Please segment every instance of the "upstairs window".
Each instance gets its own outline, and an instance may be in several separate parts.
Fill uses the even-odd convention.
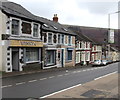
[[[71,45],[71,36],[69,34],[68,39],[68,45]]]
[[[14,35],[19,35],[19,20],[12,19],[12,32],[10,32]]]
[[[24,34],[31,35],[31,24],[26,22],[22,22],[22,33]]]
[[[48,33],[48,44],[52,44],[52,33]]]
[[[38,37],[39,36],[38,31],[38,24],[34,24],[33,29],[33,35],[34,37]]]
[[[58,36],[58,42],[60,45],[60,33]]]
[[[64,44],[64,35],[62,35],[62,44]]]

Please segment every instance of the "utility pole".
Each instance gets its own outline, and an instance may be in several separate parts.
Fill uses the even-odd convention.
[[[112,14],[119,13],[120,11],[116,11],[118,12],[109,13],[108,16],[108,33],[109,37],[107,38],[110,39],[110,33],[111,35],[110,30],[111,30],[110,27],[110,19],[111,21],[110,15]],[[108,55],[109,61],[111,56],[110,55],[110,46],[111,48],[110,44],[111,44],[109,41],[108,39]]]

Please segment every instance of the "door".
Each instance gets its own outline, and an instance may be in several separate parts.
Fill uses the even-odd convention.
[[[19,71],[19,49],[17,48],[12,48],[12,71]]]
[[[61,52],[61,66],[64,67],[64,49],[62,49]]]
[[[63,49],[59,49],[58,52],[58,67],[63,67],[64,65],[64,50]]]

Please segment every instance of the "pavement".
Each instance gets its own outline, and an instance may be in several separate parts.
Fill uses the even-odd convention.
[[[109,75],[90,82],[83,84],[84,85],[75,86],[72,88],[63,90],[64,91],[60,91],[56,93],[48,95],[46,98],[116,98],[114,99],[120,100],[120,94],[118,97],[118,73],[114,73],[114,74]],[[119,96],[119,99],[118,98]]]

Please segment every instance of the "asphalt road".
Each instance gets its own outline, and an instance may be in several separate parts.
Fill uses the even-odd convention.
[[[102,76],[118,71],[118,63],[114,63],[106,66],[96,67],[82,69],[80,68],[67,70],[57,71],[46,72],[42,73],[38,73],[26,75],[16,76],[7,78],[3,78],[2,81],[2,94],[3,98],[27,98],[31,97],[35,98],[39,98],[44,96],[61,90],[64,89],[71,87],[78,84],[83,84],[90,81],[94,80],[94,79],[99,77]]]

